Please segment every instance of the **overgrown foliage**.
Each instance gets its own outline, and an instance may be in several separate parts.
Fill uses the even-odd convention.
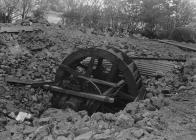
[[[43,9],[37,11],[42,11],[46,9],[47,5],[47,1],[45,0],[0,0],[0,22],[5,23],[9,23],[14,21],[18,19],[25,19],[32,15],[32,11],[36,11],[38,9]]]
[[[34,18],[43,19],[45,14],[45,11],[41,8],[39,8],[37,9],[33,11],[32,10],[33,16]]]
[[[163,37],[168,35],[174,28],[184,26],[190,22],[194,16],[194,4],[188,0],[101,0],[103,1],[95,0],[91,0],[91,2],[85,2],[87,1],[80,2],[73,0],[64,0],[64,5],[66,5],[63,9],[61,3],[61,12],[63,12],[62,17],[63,24],[68,24],[85,25],[85,26],[100,30],[104,30],[108,29],[113,32],[118,33],[127,33],[131,34],[139,32],[146,36],[156,37],[158,36]]]
[[[168,36],[176,27],[182,27],[190,23],[192,19],[196,14],[196,7],[195,3],[190,0],[0,0],[0,22],[12,22],[13,19],[20,18],[24,19],[31,16],[42,18],[44,17],[44,13],[46,9],[51,11],[62,12],[62,24],[67,25],[73,25],[82,26],[103,32],[108,31],[112,34],[127,34],[131,35],[135,33],[140,33],[143,35],[154,38],[155,37],[163,38]]]

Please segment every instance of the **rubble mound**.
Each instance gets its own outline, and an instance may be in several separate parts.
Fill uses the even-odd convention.
[[[152,57],[159,58],[163,57],[172,58],[185,58],[188,53],[178,48],[153,41],[144,39],[121,38],[115,37],[108,37],[90,34],[85,34],[77,30],[70,30],[66,28],[57,26],[53,26],[43,28],[43,32],[32,32],[15,34],[16,38],[9,34],[7,38],[13,37],[13,45],[6,45],[9,40],[0,46],[0,138],[7,140],[13,139],[16,140],[65,140],[69,139],[82,140],[101,140],[105,139],[110,140],[121,140],[132,139],[136,140],[161,139],[166,140],[194,138],[195,122],[195,98],[194,77],[195,73],[189,72],[194,70],[193,62],[185,65],[184,76],[178,66],[185,64],[181,63],[177,63],[175,69],[169,73],[158,72],[153,76],[142,76],[147,90],[147,99],[142,101],[129,103],[123,110],[114,114],[97,112],[90,117],[86,111],[75,112],[69,109],[63,110],[51,108],[50,101],[53,95],[49,91],[38,88],[34,88],[30,86],[8,85],[4,80],[7,76],[12,77],[16,77],[21,80],[32,80],[36,81],[43,80],[53,80],[58,66],[74,47],[84,48],[91,47],[101,47],[105,45],[116,47],[124,52],[129,56]],[[25,115],[32,114],[32,119],[27,118],[22,121],[18,121],[20,114]],[[41,49],[36,46],[42,46]],[[172,98],[166,98],[171,96]]]

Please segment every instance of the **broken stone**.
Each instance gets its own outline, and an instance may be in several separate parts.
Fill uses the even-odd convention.
[[[69,123],[64,123],[66,122],[62,123],[58,123],[58,124],[54,126],[53,133],[56,135],[62,135],[67,136],[69,134],[68,129],[71,128],[71,124]]]
[[[84,110],[82,111],[80,111],[78,112],[81,117],[82,118],[87,115],[88,115],[88,112]]]
[[[194,57],[190,59],[191,65],[195,67],[196,67],[196,57]]]
[[[56,140],[69,140],[69,139],[63,136],[58,136]]]
[[[152,98],[153,96],[153,94],[151,93],[147,93],[146,97],[148,98]]]
[[[147,111],[145,112],[141,115],[145,118],[151,116],[151,112]]]
[[[163,99],[162,98],[154,97],[152,99],[151,97],[151,102],[153,106],[154,106],[158,109],[162,108],[165,104],[164,103]]]
[[[93,136],[93,131],[89,131],[89,132],[82,134],[75,138],[74,140],[90,140]]]
[[[86,133],[90,131],[90,128],[86,127],[85,127],[83,128],[82,128],[76,131],[75,130],[75,134],[74,132],[75,136],[78,136],[82,134]]]
[[[137,102],[133,102],[128,104],[127,105],[124,110],[128,113],[132,114],[136,114],[138,111],[139,107],[139,103]]]
[[[106,129],[104,132],[104,134],[110,134],[114,131],[116,130],[113,129]]]
[[[117,118],[114,114],[110,113],[106,113],[105,115],[104,113],[104,119],[107,121],[116,121],[117,119]]]
[[[121,133],[116,136],[117,140],[128,140],[126,139],[131,140],[139,140],[133,136],[131,132],[131,128],[127,128],[129,129],[125,129],[120,132]]]
[[[11,133],[8,131],[3,131],[1,132],[0,133],[0,139],[3,140],[11,140]]]
[[[22,122],[26,119],[31,119],[32,115],[25,112],[19,112],[16,118],[14,118],[18,121],[21,121]]]
[[[49,124],[50,120],[51,122],[51,117],[46,117],[44,118],[40,118],[39,121],[39,125],[44,125]]]
[[[96,120],[97,121],[102,120],[103,116],[104,115],[100,112],[96,112],[98,113],[94,113],[91,117],[91,119]]]
[[[181,90],[186,90],[186,86],[180,86],[178,90],[180,91]]]
[[[10,52],[14,55],[16,55],[14,56],[18,55],[22,54],[22,50],[20,46],[17,44],[13,46],[10,46],[9,48]]]
[[[146,127],[143,128],[149,133],[151,133],[155,130],[151,127],[146,126]]]
[[[139,140],[168,140],[166,138],[159,136],[150,135],[146,135]]]
[[[26,140],[31,140],[32,138],[37,139],[44,139],[44,137],[48,136],[50,134],[49,130],[50,132],[49,125],[45,125],[45,126],[38,127],[37,129],[26,138]]]
[[[116,122],[115,121],[115,125],[117,125],[119,127],[125,128],[132,127],[135,121],[135,119],[134,119],[130,116],[123,114],[121,114],[118,118]]]
[[[193,82],[196,82],[196,76],[195,74],[192,78]]]
[[[151,100],[149,99],[147,99],[143,101],[145,108],[150,111],[155,111],[156,109],[156,107],[151,104]]]
[[[104,120],[100,120],[98,123],[98,128],[101,129],[108,129],[109,127],[108,123],[103,121]]]
[[[139,113],[134,115],[133,116],[134,122],[136,122],[140,121],[144,118],[141,113]]]
[[[122,114],[118,117],[119,120],[123,119],[121,120],[129,120],[129,119],[128,115]]]
[[[4,95],[6,92],[6,88],[4,86],[0,85],[0,96]]]
[[[14,133],[13,137],[12,135],[12,140],[23,140],[23,136],[24,137],[22,133]]]
[[[132,131],[133,136],[134,136],[138,139],[139,139],[143,136],[144,136],[145,133],[143,129],[135,130],[134,128]]]
[[[7,123],[7,119],[6,118],[1,116],[0,119],[0,131],[1,131],[5,130],[5,126]]]
[[[23,132],[25,135],[28,134],[29,134],[35,131],[36,129],[36,127],[26,126],[25,127],[25,128]]]
[[[48,135],[50,136],[46,136],[42,139],[45,140],[54,140],[52,135]]]
[[[17,121],[13,119],[14,120],[9,120],[6,126],[13,126],[18,123],[17,122]]]
[[[93,136],[93,139],[98,140],[112,140],[111,136],[103,133],[104,134],[97,134]]]

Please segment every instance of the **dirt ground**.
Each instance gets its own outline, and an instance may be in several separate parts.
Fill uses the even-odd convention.
[[[4,33],[0,34],[0,140],[195,140],[196,134],[196,60],[189,58],[195,55],[195,52],[185,51],[173,46],[146,39],[138,38],[130,38],[108,37],[100,35],[95,35],[88,32],[84,33],[79,30],[68,29],[64,27],[54,26],[41,26],[42,31],[26,32],[22,32],[18,34],[10,33]],[[76,112],[69,109],[58,109],[52,108],[50,101],[52,97],[52,92],[38,88],[34,88],[27,86],[10,85],[4,81],[5,77],[16,77],[23,80],[53,80],[58,66],[71,51],[75,47],[85,48],[90,47],[101,47],[107,45],[117,47],[130,56],[137,56],[162,58],[189,59],[186,63],[176,63],[177,66],[183,66],[184,70],[180,72],[177,68],[173,71],[158,78],[152,77],[143,77],[144,83],[147,89],[147,98],[143,101],[128,103],[124,109],[114,114],[108,113],[102,113],[98,112],[90,115],[85,111]],[[19,112],[25,112],[32,115],[31,119],[27,119],[24,121],[17,121],[16,118]],[[168,91],[170,96],[166,96],[163,91]]]

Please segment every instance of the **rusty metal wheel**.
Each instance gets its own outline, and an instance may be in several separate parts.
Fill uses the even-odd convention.
[[[84,109],[89,111],[91,113],[98,111],[107,112],[115,112],[120,110],[124,108],[126,104],[132,101],[144,98],[144,89],[142,84],[142,80],[139,72],[135,64],[130,57],[125,54],[119,50],[111,47],[103,47],[100,48],[75,49],[71,54],[66,57],[61,65],[57,71],[55,80],[58,86],[68,89],[102,95],[105,96],[112,97],[115,99],[114,103],[105,103],[98,101],[89,99],[85,99],[71,96],[65,95],[54,94],[53,103],[57,106],[61,108],[70,107],[76,110],[80,110]]]

